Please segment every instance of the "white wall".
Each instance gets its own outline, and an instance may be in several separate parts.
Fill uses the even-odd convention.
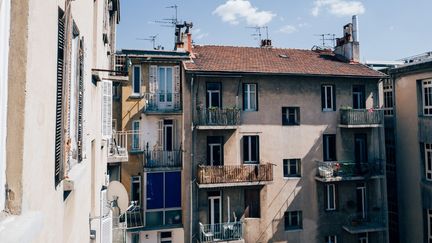
[[[5,150],[6,136],[6,125],[7,101],[8,63],[9,40],[10,22],[10,0],[2,0],[0,3],[0,210],[3,210],[5,201],[5,190],[4,186],[6,182],[5,174],[6,162],[6,154]]]

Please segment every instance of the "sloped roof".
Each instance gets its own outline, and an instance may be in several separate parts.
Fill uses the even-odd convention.
[[[386,75],[374,70],[364,65],[356,63],[347,63],[336,57],[332,52],[295,49],[265,48],[226,46],[222,46],[204,45],[206,46],[195,45],[193,49],[194,56],[191,61],[184,64],[187,71],[206,72],[226,72],[280,74],[313,75],[328,76],[347,76],[370,77],[383,77]]]

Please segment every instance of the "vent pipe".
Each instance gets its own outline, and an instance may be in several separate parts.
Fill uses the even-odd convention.
[[[352,29],[353,41],[355,42],[359,42],[359,34],[358,21],[358,17],[357,15],[353,15],[352,18],[353,31]]]

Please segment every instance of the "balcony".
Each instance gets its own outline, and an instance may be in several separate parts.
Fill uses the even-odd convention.
[[[145,102],[144,113],[149,114],[180,114],[182,109],[181,102],[180,93],[144,93]]]
[[[420,142],[428,143],[432,143],[432,136],[431,138],[432,130],[432,116],[420,116],[419,119],[419,130],[418,128],[419,134],[419,138]]]
[[[384,115],[383,110],[371,109],[340,109],[340,122],[339,127],[348,128],[359,128],[378,127],[382,127],[384,122]]]
[[[144,150],[144,169],[148,170],[161,169],[167,169],[165,170],[174,169],[181,169],[182,167],[182,151],[180,150],[169,151],[163,150]]]
[[[348,221],[342,228],[348,232],[348,233],[355,234],[371,232],[378,232],[387,230],[386,221],[386,215],[379,211],[377,212],[369,212],[364,214],[358,213],[353,214],[348,217]]]
[[[109,143],[108,156],[107,162],[109,163],[126,162],[128,161],[128,153],[127,149],[128,139],[128,132],[124,131],[120,132],[113,131],[112,138]]]
[[[239,242],[244,242],[243,237],[243,224],[240,220],[236,222],[231,222],[215,224],[205,224],[199,223],[200,229],[200,243],[221,242],[228,242],[232,241]]]
[[[210,108],[206,109],[198,109],[196,115],[195,124],[197,125],[197,129],[203,129],[207,130],[216,129],[236,129],[240,122],[240,109],[234,108],[226,108],[222,109],[216,108]]]
[[[362,180],[370,178],[379,178],[384,175],[383,164],[383,160],[376,160],[372,162],[358,163],[351,161],[330,161],[328,162],[316,161],[317,165],[317,173],[316,180],[323,182],[347,181],[358,180]]]
[[[255,165],[233,165],[211,166],[199,166],[198,168],[197,177],[199,188],[229,187],[234,186],[240,186],[263,185],[273,181],[273,171],[272,164],[259,164]]]

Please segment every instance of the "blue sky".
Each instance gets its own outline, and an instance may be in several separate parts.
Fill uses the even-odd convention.
[[[121,0],[121,20],[118,31],[117,49],[137,48],[142,49],[152,49],[151,41],[141,40],[136,38],[148,38],[152,35],[157,35],[156,44],[164,46],[166,50],[174,48],[174,29],[170,27],[164,27],[153,21],[174,17],[174,11],[167,6],[178,5],[178,20],[193,22],[193,39],[196,44],[208,44],[246,46],[258,46],[258,40],[253,35],[256,30],[246,27],[259,26],[269,26],[269,36],[275,47],[309,49],[313,46],[321,44],[319,34],[330,33],[340,37],[343,25],[350,22],[352,14],[358,14],[361,55],[361,61],[382,60],[394,60],[432,50],[432,20],[429,13],[432,8],[432,0],[417,0],[413,1],[405,0],[152,0]]]

